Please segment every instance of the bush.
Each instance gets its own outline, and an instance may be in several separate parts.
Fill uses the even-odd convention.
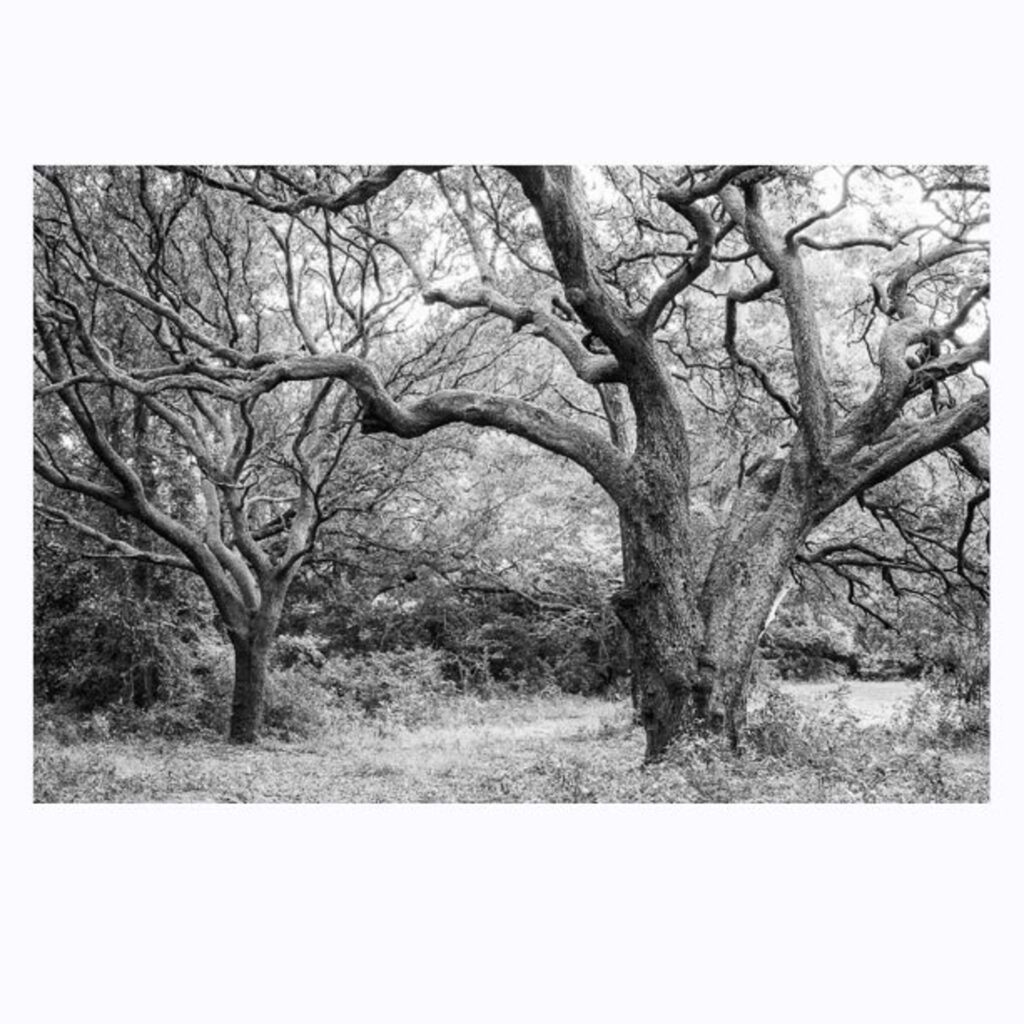
[[[860,727],[849,708],[843,687],[808,708],[769,686],[761,704],[752,711],[739,754],[732,751],[723,737],[683,737],[669,749],[664,770],[678,772],[699,799],[711,802],[919,802],[976,801],[988,799],[987,773],[961,770],[953,757],[918,743],[907,744],[898,728]]]
[[[315,668],[322,667],[326,659],[325,650],[328,640],[317,634],[308,633],[300,635],[282,634],[276,639],[272,655],[274,665],[287,669],[296,665],[311,666]]]
[[[103,616],[90,606],[69,617],[60,629],[54,622],[36,634],[36,692],[53,698],[70,700],[79,711],[87,713],[118,704],[129,704],[144,709],[168,698],[177,680],[188,671],[190,658],[187,645],[178,631],[159,619],[148,615],[149,609],[120,609]]]
[[[849,687],[841,686],[827,695],[812,708],[801,705],[793,698],[774,687],[764,686],[765,702],[751,714],[744,736],[745,743],[762,754],[777,757],[786,757],[811,765],[828,763],[844,745],[848,745],[858,731],[858,720],[848,705]]]
[[[557,607],[533,601],[510,589],[465,590],[433,580],[422,580],[358,605],[351,599],[343,622],[336,609],[316,622],[326,639],[314,637],[312,646],[326,657],[431,648],[443,655],[442,670],[460,689],[486,695],[502,689],[536,692],[551,684],[566,692],[613,694],[620,688],[628,670],[623,630],[608,605],[611,584],[606,577],[571,566],[549,567],[543,590],[557,596]],[[286,626],[300,634],[311,618],[303,615]]]
[[[411,727],[423,724],[435,717],[441,709],[443,702],[455,695],[456,687],[453,681],[445,677],[443,654],[430,648],[416,647],[408,650],[379,652],[330,659],[321,670],[320,685],[335,695],[340,702],[364,716]]]
[[[126,699],[84,712],[75,701],[51,702],[36,705],[36,726],[42,733],[55,736],[59,742],[70,743],[127,735],[177,738],[224,736],[228,729],[234,680],[232,648],[220,638],[211,635],[202,639],[189,653],[177,675],[168,680],[162,699],[147,708],[139,708]],[[293,664],[292,668],[271,670],[265,695],[264,734],[283,740],[311,738],[329,724],[339,702],[320,682],[320,671],[307,665]]]
[[[264,721],[264,734],[287,741],[294,739],[308,739],[316,735],[329,725],[338,704],[331,693],[320,684],[316,672],[302,666],[296,666],[290,669],[273,672],[270,676],[265,698]]]
[[[923,651],[928,667],[921,684],[900,716],[899,725],[904,736],[914,737],[922,744],[939,744],[947,746],[960,746],[988,740],[990,729],[990,665],[987,633],[975,634],[960,632],[934,639]]]
[[[839,675],[858,675],[858,660],[847,633],[837,627],[829,629],[819,625],[799,623],[772,625],[763,639],[761,655],[780,679],[808,680]]]

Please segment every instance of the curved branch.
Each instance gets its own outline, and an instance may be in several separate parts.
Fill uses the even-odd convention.
[[[217,178],[198,166],[165,166],[160,169],[173,173],[181,173],[200,181],[212,188],[232,192],[242,196],[254,205],[273,213],[296,214],[308,209],[314,208],[336,213],[352,206],[362,205],[394,183],[407,170],[415,170],[428,174],[442,168],[433,166],[394,165],[385,167],[359,180],[340,194],[320,193],[307,193],[292,202],[276,202],[252,186]]]
[[[35,507],[45,518],[65,524],[85,536],[96,541],[119,557],[193,572],[197,571],[195,566],[183,556],[144,550],[122,540],[113,537],[79,520],[62,510],[40,503],[35,503]]]
[[[748,241],[777,278],[787,315],[800,395],[800,424],[812,462],[823,468],[829,459],[834,431],[834,418],[831,391],[824,363],[820,332],[799,253],[794,244],[787,245],[771,231],[760,210],[760,186],[752,184],[744,186],[742,193],[732,184],[723,189],[722,198],[728,212],[741,228]]]
[[[801,232],[822,220],[828,219],[840,212],[846,205],[850,196],[850,180],[859,167],[855,165],[847,170],[843,176],[840,199],[831,210],[822,210],[810,216],[787,231],[784,237],[784,244],[787,248],[796,245],[803,244],[803,240],[798,237]]]
[[[979,450],[966,439],[955,443],[951,447],[958,455],[965,469],[977,479],[986,483],[990,482],[990,462],[988,453]]]
[[[726,297],[726,318],[723,344],[732,361],[736,364],[744,367],[752,372],[765,392],[782,408],[788,418],[799,424],[799,411],[791,399],[776,388],[768,373],[755,358],[740,354],[736,346],[736,336],[738,313],[738,305],[754,301],[777,287],[777,278],[773,275],[745,292],[733,290]]]
[[[732,165],[720,167],[699,182],[684,186],[677,185],[662,187],[657,193],[657,198],[680,213],[688,206],[697,200],[720,193],[724,187],[745,172],[755,170],[758,165]]]
[[[332,377],[346,380],[357,392],[365,405],[362,424],[364,433],[385,432],[408,438],[420,436],[445,425],[461,422],[481,426],[494,427],[529,440],[543,448],[568,458],[588,471],[617,502],[623,499],[628,488],[629,460],[600,434],[524,400],[461,389],[443,390],[406,405],[399,405],[389,394],[374,369],[360,358],[345,354],[286,358],[259,372],[245,390],[245,398],[267,393],[287,381],[320,379]]]
[[[845,468],[840,464],[833,466],[833,483],[822,495],[816,513],[819,520],[855,495],[889,478],[924,456],[960,441],[989,422],[990,410],[990,396],[987,390],[974,396],[968,401],[931,418],[905,426],[878,443],[864,450],[847,463]]]
[[[906,357],[906,350],[928,334],[928,328],[919,321],[897,321],[887,326],[880,343],[878,363],[879,367],[879,381],[867,399],[851,412],[841,424],[838,431],[839,444],[834,458],[843,461],[864,444],[881,435],[894,421],[906,398],[906,389],[913,376]]]
[[[697,251],[669,276],[657,289],[639,319],[639,325],[644,334],[652,334],[666,306],[681,292],[691,284],[708,269],[716,239],[715,223],[706,212],[690,203],[682,206],[673,205],[696,231],[698,243]]]
[[[905,397],[908,399],[924,392],[938,382],[963,372],[976,363],[990,360],[990,333],[987,328],[977,341],[928,362],[915,371],[907,384]]]
[[[894,271],[890,271],[887,282],[881,275],[875,278],[873,284],[883,312],[906,320],[914,315],[914,307],[909,295],[909,287],[913,278],[936,265],[957,256],[975,252],[986,251],[986,245],[952,242],[925,253],[905,259]]]
[[[538,215],[547,245],[565,290],[566,297],[586,328],[602,340],[617,358],[629,360],[635,353],[636,334],[630,313],[609,290],[602,279],[590,254],[592,225],[578,171],[575,167],[530,167],[510,166],[505,168],[519,183]]]
[[[967,579],[966,566],[966,545],[973,529],[974,520],[978,507],[990,498],[990,489],[985,487],[968,501],[964,524],[957,542],[956,550],[957,554],[957,569],[961,576]]]

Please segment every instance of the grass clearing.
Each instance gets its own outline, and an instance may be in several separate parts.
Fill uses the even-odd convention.
[[[678,746],[662,764],[641,767],[645,739],[626,701],[611,702],[561,694],[486,700],[459,698],[449,701],[430,723],[413,728],[382,719],[349,718],[336,723],[315,739],[293,742],[266,739],[252,748],[231,747],[222,741],[127,737],[74,740],[43,732],[36,737],[35,798],[37,802],[282,802],[294,803],[431,802],[860,802],[983,801],[988,799],[988,746],[931,748],[882,724],[910,691],[907,684],[861,683],[843,695],[833,685],[791,684],[781,690],[793,699],[785,744],[772,732],[769,743],[736,757],[715,741],[689,741]]]

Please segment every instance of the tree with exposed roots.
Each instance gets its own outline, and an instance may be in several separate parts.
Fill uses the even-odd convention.
[[[200,407],[207,394],[242,411],[278,389],[312,381],[311,410],[328,382],[342,380],[359,396],[361,431],[412,438],[456,422],[506,431],[578,464],[605,491],[618,510],[624,579],[612,602],[630,637],[632,672],[651,759],[684,731],[723,731],[739,742],[756,645],[795,563],[836,557],[815,544],[815,532],[840,508],[936,452],[950,452],[980,484],[972,510],[987,497],[988,172],[976,167],[787,168],[764,166],[581,169],[568,167],[164,168],[162,179],[193,203],[214,201],[271,237],[290,326],[268,347],[251,324],[210,311],[152,272],[148,291],[130,283],[131,266],[147,262],[90,235],[82,207],[103,203],[101,194],[76,194],[54,171],[39,172],[54,211],[36,227],[48,240],[44,281],[58,264],[81,294],[69,307],[68,286],[38,286],[36,317],[43,392],[58,394],[115,483],[81,491],[139,518],[196,565],[230,569],[235,545],[247,546],[246,518],[233,511],[229,552],[204,551],[146,508],[134,474],[96,440],[88,388],[121,387],[168,422],[162,396],[173,393]],[[344,343],[342,321],[358,325],[361,308],[336,282],[346,266],[361,267],[363,289],[377,297],[418,292],[427,308],[386,330],[389,346],[430,333],[470,371],[481,350],[494,364],[477,390],[458,374],[421,379],[423,390],[397,396],[373,351]],[[156,344],[144,366],[121,358],[107,325],[89,319],[85,296],[115,295],[150,332]],[[37,448],[37,469],[50,484],[70,486],[54,452]]]

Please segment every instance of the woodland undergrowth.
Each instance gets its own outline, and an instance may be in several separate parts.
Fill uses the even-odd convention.
[[[534,692],[460,691],[429,652],[417,651],[334,659],[316,667],[297,661],[276,673],[269,698],[265,736],[254,748],[231,747],[223,741],[226,672],[214,668],[193,678],[168,700],[146,710],[119,704],[84,716],[50,703],[36,710],[35,795],[36,802],[681,802],[976,802],[988,800],[988,700],[965,702],[955,680],[932,678],[916,685],[884,724],[864,724],[850,707],[850,688],[801,687],[798,695],[771,684],[759,684],[740,751],[734,752],[720,738],[682,737],[657,764],[642,765],[643,736],[627,699],[585,697],[547,688]]]

